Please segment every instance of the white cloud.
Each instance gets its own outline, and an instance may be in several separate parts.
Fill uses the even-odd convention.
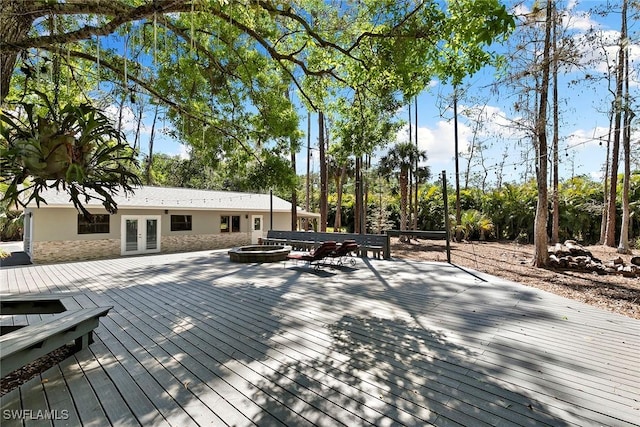
[[[125,133],[135,133],[138,125],[138,120],[133,110],[128,106],[124,106],[122,110],[122,131]],[[120,108],[115,105],[110,105],[104,110],[105,115],[110,118],[115,126],[117,126],[120,118]],[[140,130],[141,134],[149,134],[151,130],[144,125],[144,115],[143,118],[143,122],[141,125]]]
[[[512,12],[512,13],[518,17],[523,17],[531,13],[531,9],[526,5],[523,3],[518,3],[514,8]]]
[[[454,126],[453,121],[439,120],[434,127],[418,127],[418,148],[426,151],[428,158],[427,163],[438,162],[448,162],[455,156],[454,143]],[[471,129],[466,125],[459,122],[458,127],[459,152],[465,152],[468,148],[472,133]],[[406,126],[398,132],[397,139],[398,142],[406,142],[408,139],[408,126]]]
[[[600,23],[592,19],[591,15],[589,12],[573,10],[573,7],[567,7],[568,13],[563,14],[562,19],[562,25],[569,30],[579,31],[583,32],[588,31],[593,29],[597,29],[601,27]]]
[[[178,154],[179,158],[184,160],[189,159],[191,155],[191,151],[190,147],[185,144],[179,144],[179,152]]]
[[[461,109],[461,115],[465,117],[470,128],[477,128],[478,136],[485,139],[514,140],[520,140],[527,137],[523,129],[518,129],[514,123],[518,118],[508,117],[507,113],[499,107],[488,105],[475,105],[469,107],[464,105]]]
[[[567,147],[573,147],[577,149],[582,149],[590,147],[599,146],[601,144],[606,145],[609,129],[604,127],[596,127],[592,129],[579,129],[575,130],[567,136]]]
[[[615,30],[600,31],[595,35],[579,34],[575,36],[575,45],[581,50],[582,64],[588,67],[599,73],[605,74],[609,71],[609,67],[614,67],[617,62],[619,47],[620,32]],[[637,64],[640,60],[640,44],[635,43],[628,46],[629,60],[631,64]],[[637,78],[631,77],[632,86],[637,86]],[[632,65],[630,73],[634,73],[634,69]]]

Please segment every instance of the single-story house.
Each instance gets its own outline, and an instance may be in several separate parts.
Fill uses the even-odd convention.
[[[50,189],[41,194],[47,203],[37,207],[33,201],[25,208],[24,249],[34,262],[54,262],[105,258],[138,254],[180,252],[227,248],[255,243],[270,229],[291,230],[291,203],[276,196],[235,192],[144,186],[137,189],[126,197],[122,193],[114,197],[118,207],[117,214],[108,214],[99,200],[91,199],[85,206],[92,216],[88,219],[75,209],[67,193]],[[297,209],[298,218],[318,219],[320,215]]]

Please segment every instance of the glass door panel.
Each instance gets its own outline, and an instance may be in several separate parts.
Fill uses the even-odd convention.
[[[146,250],[152,250],[157,249],[158,225],[158,220],[154,219],[146,219]]]
[[[126,222],[126,252],[134,252],[138,251],[138,219],[127,219]]]

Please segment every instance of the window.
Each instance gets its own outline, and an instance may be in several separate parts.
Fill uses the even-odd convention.
[[[171,215],[171,231],[177,231],[192,230],[192,215]]]
[[[240,216],[221,216],[221,220],[220,231],[223,232],[240,232]]]
[[[93,214],[86,217],[82,214],[78,214],[77,226],[78,234],[85,234],[110,233],[110,215],[106,214]]]

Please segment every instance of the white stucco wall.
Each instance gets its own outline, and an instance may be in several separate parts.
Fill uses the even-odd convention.
[[[251,215],[263,215],[263,226],[265,233],[270,227],[270,215],[269,211],[263,212],[205,211],[191,210],[169,210],[167,214],[162,210],[120,209],[117,214],[110,215],[110,233],[78,234],[77,229],[77,218],[78,212],[73,208],[41,208],[28,210],[34,217],[32,235],[33,242],[52,241],[120,239],[121,219],[122,215],[159,215],[161,219],[161,236],[170,236],[212,234],[220,234],[221,216],[240,215],[240,233],[249,233],[252,228]],[[192,230],[174,231],[170,230],[172,215],[192,215]],[[290,230],[290,213],[274,212],[273,217],[273,229]],[[106,214],[105,210],[89,209],[92,214]]]
[[[164,209],[120,209],[117,214],[110,215],[109,233],[77,234],[77,211],[73,208],[42,207],[38,209],[27,209],[28,214],[33,215],[33,228],[30,233],[33,244],[32,254],[34,262],[51,262],[114,257],[120,255],[122,216],[141,215],[156,215],[160,217],[161,237],[161,252],[172,252],[223,248],[247,244],[251,243],[252,221],[253,215],[263,215],[263,233],[266,234],[270,227],[270,211],[256,212],[190,210],[178,210],[170,209],[166,214]],[[178,231],[171,231],[171,215],[192,215],[192,230]],[[240,216],[240,232],[220,232],[221,216]],[[273,229],[290,229],[290,213],[273,212]],[[107,214],[104,209],[88,209],[91,214]]]

